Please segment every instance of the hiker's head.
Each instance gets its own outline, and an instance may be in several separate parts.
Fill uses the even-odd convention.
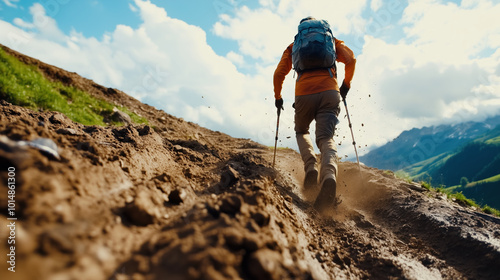
[[[309,17],[304,18],[299,22],[302,23],[305,21],[311,20],[315,20],[315,18],[311,16],[307,16]]]

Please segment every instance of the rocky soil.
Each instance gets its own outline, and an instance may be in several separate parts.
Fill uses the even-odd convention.
[[[303,178],[300,156],[294,150],[278,149],[276,168],[272,168],[273,150],[247,139],[236,139],[222,133],[203,128],[141,103],[119,90],[105,88],[77,75],[12,52],[25,62],[36,65],[50,78],[81,88],[100,98],[125,106],[148,119],[150,124],[118,127],[83,126],[56,112],[36,112],[0,101],[0,246],[1,250],[0,279],[443,279],[498,279],[500,272],[500,219],[467,208],[414,184],[396,178],[392,173],[346,162],[340,162],[338,189],[342,202],[336,211],[321,216],[311,208],[312,196],[303,194],[299,185]],[[15,273],[8,271],[7,255],[9,251],[8,208],[8,169],[15,167],[15,190],[16,244]],[[57,146],[57,154],[34,147],[32,141],[39,138],[51,139]]]

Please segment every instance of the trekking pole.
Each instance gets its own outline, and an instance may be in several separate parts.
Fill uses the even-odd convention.
[[[347,106],[346,100],[347,99],[343,98],[343,102],[345,106],[347,116],[350,129],[352,138],[353,140],[353,144],[356,156],[358,167],[361,175],[361,169],[358,154],[356,146],[356,143],[354,137],[352,125],[349,114]]]
[[[272,166],[274,170],[275,163],[276,153],[278,137],[279,123],[280,118],[281,108],[278,108],[277,111],[277,123],[276,130],[275,145],[274,150],[273,164]]]

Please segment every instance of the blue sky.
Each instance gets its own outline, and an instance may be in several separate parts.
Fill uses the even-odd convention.
[[[0,19],[11,22],[17,17],[29,22],[33,16],[29,13],[29,8],[35,3],[41,3],[48,15],[56,20],[60,29],[68,35],[73,29],[88,37],[102,38],[103,34],[113,32],[118,24],[123,24],[135,28],[142,22],[139,15],[129,8],[135,2],[131,0],[92,1],[82,0],[43,1],[29,0],[16,2],[12,0],[8,2],[17,7],[10,7],[4,3],[1,7],[3,11],[0,15]],[[224,0],[207,1],[193,0],[166,0],[152,2],[164,8],[170,17],[181,19],[187,23],[201,27],[207,31],[207,41],[219,55],[223,55],[233,49],[237,49],[237,42],[221,38],[210,32],[212,26],[218,19],[219,15],[226,13],[233,13],[241,3],[251,7],[256,7],[259,1],[241,0],[232,1]]]
[[[145,102],[176,116],[237,137],[249,138],[267,145],[273,145],[276,119],[273,97],[272,75],[284,49],[293,39],[300,19],[309,15],[329,20],[335,35],[354,51],[357,58],[356,72],[348,98],[356,139],[364,153],[391,140],[404,130],[417,127],[474,120],[479,121],[500,113],[500,23],[497,18],[500,13],[500,2],[495,0],[354,0],[350,1],[330,0],[129,0],[125,1],[81,0],[48,0],[34,1],[0,0],[0,43],[46,62],[79,74],[105,86],[119,89]],[[296,147],[293,129],[293,104],[294,80],[291,72],[285,81],[283,92],[286,108],[282,116],[280,131],[281,146]],[[346,118],[342,112],[336,140],[339,144],[339,155],[352,157],[352,147]],[[340,80],[343,76],[343,66],[338,64]]]

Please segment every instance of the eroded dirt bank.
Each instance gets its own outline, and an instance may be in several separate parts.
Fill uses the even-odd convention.
[[[299,185],[302,174],[299,156],[292,150],[278,150],[277,173],[271,168],[272,151],[252,141],[232,138],[224,134],[207,130],[157,111],[158,127],[134,126],[109,128],[86,126],[74,123],[61,114],[52,112],[35,112],[2,102],[0,106],[1,218],[2,228],[6,227],[7,168],[16,167],[17,236],[15,275],[8,271],[6,262],[2,262],[0,276],[4,279],[383,279],[391,278],[422,279],[496,279],[500,273],[500,221],[496,218],[478,213],[433,195],[422,188],[397,179],[390,173],[364,167],[360,176],[357,165],[346,162],[340,164],[339,189],[343,202],[335,213],[322,218],[312,210],[308,200],[302,195]],[[39,137],[52,139],[59,148],[59,160],[36,149],[15,146],[19,140],[29,141]],[[2,252],[6,252],[7,232],[2,230]]]

